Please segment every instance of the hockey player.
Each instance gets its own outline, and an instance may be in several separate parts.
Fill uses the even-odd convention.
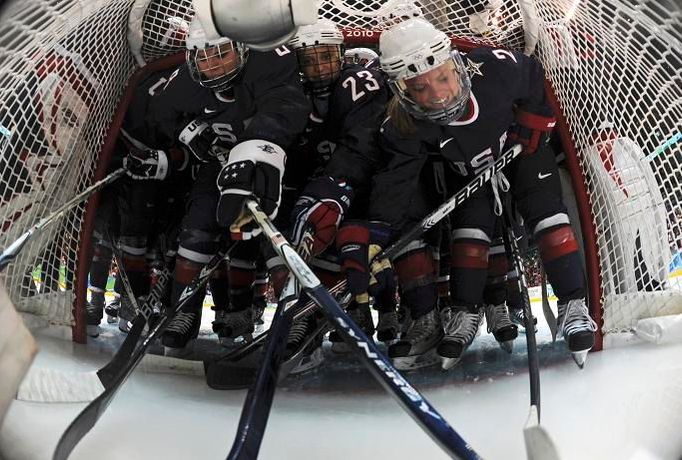
[[[158,137],[170,146],[178,140],[198,168],[182,222],[171,297],[171,309],[176,305],[183,290],[196,276],[217,250],[220,238],[230,230],[233,239],[250,239],[259,234],[257,226],[242,215],[246,198],[255,194],[266,213],[272,217],[276,215],[279,206],[286,148],[303,129],[309,112],[309,105],[301,88],[294,55],[285,46],[270,52],[251,52],[243,44],[226,38],[209,39],[196,17],[190,25],[187,41],[186,63],[171,75],[161,94],[150,106],[150,116]],[[230,299],[235,315],[225,321],[229,336],[242,335],[241,330],[254,330],[250,312],[258,246],[240,244],[231,255],[231,271],[239,268],[239,280],[230,279],[232,294],[239,288],[239,294]],[[201,296],[195,296],[171,322],[162,337],[162,343],[168,348],[182,348],[197,335],[200,324]],[[148,177],[162,179],[178,162],[162,151],[154,152],[146,151],[130,160]],[[240,226],[231,226],[238,221]]]
[[[366,68],[370,63],[378,61],[378,54],[373,50],[369,48],[359,47],[355,48],[347,49],[344,53],[344,63],[348,65],[353,64],[360,65]]]
[[[310,263],[321,278],[331,283],[339,279],[341,266],[347,270],[353,266],[351,249],[363,251],[366,260],[368,248],[368,228],[351,223],[340,232],[336,242],[340,249],[338,255],[333,246],[339,225],[344,218],[364,217],[371,175],[377,163],[376,134],[386,106],[388,91],[379,72],[356,65],[343,66],[343,34],[332,21],[321,19],[315,24],[301,28],[288,45],[295,50],[305,90],[313,106],[305,132],[299,138],[298,145],[292,149],[289,159],[291,168],[285,174],[285,188],[291,191],[288,201],[293,207],[290,221],[286,222],[288,215],[279,215],[278,224],[283,228],[288,228],[296,244],[306,229],[312,229],[314,236],[313,252],[317,257]],[[371,336],[374,331],[366,292],[364,298],[351,303],[349,313]],[[283,278],[275,273],[286,273],[280,262],[274,258],[268,261],[277,293],[277,279]],[[332,333],[331,338],[337,350],[341,338]],[[307,324],[307,334],[316,326],[311,319]],[[353,244],[358,237],[364,244]]]
[[[381,145],[389,165],[375,179],[370,208],[370,216],[390,223],[393,228],[407,229],[438,205],[438,198],[429,188],[429,157],[446,159],[446,184],[451,194],[494,161],[509,140],[523,145],[525,154],[505,172],[515,204],[538,243],[545,268],[559,300],[559,325],[579,365],[594,342],[595,322],[590,318],[585,302],[584,276],[577,251],[577,245],[562,201],[554,157],[543,142],[555,124],[552,114],[545,101],[543,70],[538,62],[521,54],[505,50],[477,49],[464,56],[451,48],[450,39],[425,20],[417,18],[402,22],[382,34],[380,44],[382,69],[387,73],[395,97],[389,107],[389,117],[382,127]],[[477,333],[483,313],[481,308],[487,273],[489,248],[499,204],[498,189],[506,185],[500,177],[501,187],[488,186],[475,193],[452,214],[451,287],[453,306],[437,314],[432,253],[423,242],[417,242],[394,261],[403,292],[402,300],[410,306],[413,323],[405,337],[389,349],[389,355],[396,360],[412,363],[435,347],[446,370],[458,361]]]

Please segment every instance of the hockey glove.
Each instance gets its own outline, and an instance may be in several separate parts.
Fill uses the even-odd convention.
[[[370,279],[369,264],[369,248],[370,232],[366,225],[359,222],[349,221],[342,226],[339,230],[336,239],[336,243],[342,268],[345,271],[348,289],[353,296],[357,296],[368,292]]]
[[[391,262],[388,259],[382,258],[371,261],[370,271],[372,276],[370,283],[369,293],[376,299],[377,303],[383,303],[379,300],[384,297],[394,300],[396,288],[395,275]],[[381,222],[373,221],[369,223],[370,235],[369,258],[371,260],[387,246],[391,239],[392,233],[388,224]]]
[[[216,216],[218,224],[224,227],[229,227],[233,239],[238,240],[249,239],[256,236],[260,233],[260,229],[253,221],[252,217],[244,205],[246,200],[253,197],[257,198],[263,211],[272,219],[276,216],[281,198],[281,183],[284,170],[286,155],[283,149],[276,144],[263,140],[248,140],[238,144],[231,149],[227,163],[218,175],[217,184],[220,194]]]
[[[519,143],[524,147],[523,154],[531,154],[535,152],[539,146],[547,142],[548,138],[556,123],[555,119],[550,108],[544,106],[542,107],[536,107],[532,110],[522,109],[516,109],[516,124],[511,127],[508,132],[508,139],[513,143]]]
[[[299,244],[301,237],[307,229],[311,229],[314,237],[313,248],[313,255],[318,255],[331,245],[336,235],[338,227],[349,207],[353,196],[352,188],[343,181],[338,181],[330,177],[326,176],[314,179],[308,184],[294,206],[292,213],[293,230],[292,239],[294,245]]]
[[[218,138],[212,128],[207,123],[194,120],[184,127],[178,137],[181,143],[185,145],[187,149],[198,161],[205,163],[220,157],[221,153],[227,156],[229,149],[217,145]]]
[[[169,160],[167,154],[161,150],[140,150],[132,149],[129,153],[123,160],[123,166],[126,170],[126,174],[133,179],[138,180],[162,180],[169,176]]]

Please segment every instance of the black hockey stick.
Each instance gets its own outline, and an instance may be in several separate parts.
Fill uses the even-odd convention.
[[[266,341],[273,328],[259,335],[252,341],[237,348],[218,358],[204,361],[205,374],[208,387],[219,390],[232,390],[249,388],[255,379],[261,360],[256,358],[256,354]],[[298,304],[290,308],[290,313],[294,322],[311,315],[318,308],[312,300],[308,300],[304,305]],[[345,283],[339,283],[329,291],[334,295],[341,294],[337,301],[342,305],[346,305],[350,300],[350,295],[345,291]],[[286,360],[282,365],[284,370],[292,365]]]
[[[247,200],[247,206],[277,252],[281,256],[291,272],[298,280],[306,293],[321,309],[330,321],[337,329],[356,355],[360,358],[376,379],[432,438],[439,446],[453,458],[464,459],[480,459],[476,453],[426,400],[418,391],[409,384],[377,347],[348,316],[292,247],[253,200]]]
[[[43,218],[24,233],[0,254],[0,272],[2,272],[9,263],[16,258],[16,257],[31,237],[38,233],[55,221],[59,217],[74,206],[87,198],[100,189],[116,180],[125,174],[125,168],[119,168],[101,180],[93,184],[64,204],[47,216]]]
[[[293,275],[289,274],[286,284],[281,294],[272,322],[265,352],[254,382],[250,387],[243,406],[234,442],[227,457],[228,460],[249,460],[257,458],[272,404],[280,370],[280,365],[286,349],[286,343],[293,321],[293,317],[291,305],[297,303],[300,295],[300,285]],[[312,244],[312,236],[307,231],[302,238],[300,250],[309,259]]]
[[[106,410],[115,395],[142,359],[150,345],[160,336],[174,315],[182,309],[192,297],[204,287],[211,275],[223,260],[230,252],[237,242],[231,241],[226,243],[183,291],[180,296],[178,303],[172,311],[161,314],[158,321],[127,361],[121,363],[120,370],[112,379],[109,387],[98,397],[85,407],[73,421],[62,435],[53,454],[53,460],[66,460],[77,444],[92,428]]]
[[[148,318],[136,305],[137,314],[132,322],[132,326],[125,339],[112,359],[103,367],[97,371],[97,375],[105,388],[109,388],[112,384],[116,376],[120,374],[123,368],[129,360],[143,332],[145,324],[149,322],[151,315]],[[168,267],[164,266],[160,276],[147,297],[144,306],[141,308],[153,313],[153,305],[163,298],[172,274]],[[114,240],[110,237],[111,245],[118,269],[119,275],[126,290],[129,296],[133,297],[133,291],[126,273],[122,265],[120,254]]]
[[[529,413],[524,431],[524,437],[527,455],[530,460],[558,460],[559,457],[555,446],[549,435],[540,425],[541,406],[540,401],[540,385],[539,362],[535,331],[528,290],[528,285],[525,277],[524,264],[521,257],[508,206],[503,206],[504,225],[506,229],[503,233],[503,239],[507,252],[511,254],[514,265],[517,272],[517,287],[523,302],[524,319],[526,331],[526,339],[530,385],[530,406]]]
[[[431,228],[452,212],[458,206],[486,184],[493,176],[499,172],[521,153],[522,149],[521,145],[516,145],[504,153],[492,164],[420,222],[398,240],[372,259],[377,261],[395,256],[402,248]],[[209,370],[217,371],[216,367],[225,362],[230,361],[234,362],[247,356],[266,338],[263,334],[252,342],[210,363],[204,363],[207,370],[207,377],[212,374],[217,377],[221,374],[216,371],[209,374]],[[342,293],[346,290],[346,281],[342,280],[328,290],[333,294]]]

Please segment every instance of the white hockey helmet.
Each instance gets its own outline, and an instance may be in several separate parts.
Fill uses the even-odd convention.
[[[401,2],[394,5],[389,9],[381,14],[377,18],[377,25],[381,28],[387,28],[397,24],[405,20],[409,19],[422,17],[423,13],[420,7],[415,2],[409,1]]]
[[[346,64],[359,64],[364,66],[369,62],[374,60],[378,58],[378,54],[373,50],[369,48],[358,47],[346,50],[344,54],[344,60]]]
[[[186,40],[186,61],[192,78],[201,85],[219,91],[224,90],[231,86],[232,82],[239,74],[246,62],[248,55],[248,49],[243,43],[234,41],[227,37],[209,36],[198,17],[194,17],[190,24]]]
[[[321,18],[314,24],[300,27],[295,35],[289,42],[289,46],[296,51],[303,82],[305,87],[314,93],[323,93],[328,92],[330,87],[339,76],[343,60],[343,49],[344,37],[340,29],[330,20]]]
[[[380,38],[380,66],[389,78],[389,85],[401,104],[409,113],[418,118],[431,120],[440,124],[447,124],[461,116],[466,109],[470,95],[470,79],[458,51],[452,50],[450,38],[443,32],[438,30],[426,20],[419,18],[405,20],[383,32]],[[438,102],[438,107],[425,107],[419,104],[409,90],[406,81],[422,76],[439,67],[452,72],[453,81],[451,85],[453,91],[445,98]]]

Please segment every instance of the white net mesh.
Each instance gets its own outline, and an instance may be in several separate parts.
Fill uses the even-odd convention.
[[[605,332],[631,328],[638,318],[682,312],[678,266],[674,260],[682,249],[682,126],[682,11],[674,1],[491,0],[415,1],[428,19],[455,38],[524,51],[533,49],[545,67],[561,109],[587,190],[598,257]],[[192,13],[191,1],[149,0],[50,0],[17,0],[5,6],[0,15],[0,166],[0,220],[2,224],[0,248],[6,247],[45,214],[92,182],[111,121],[126,83],[138,65],[183,49],[182,36]],[[81,235],[85,207],[79,205],[28,246],[1,276],[16,306],[62,324],[71,324],[78,245],[87,235]],[[342,25],[349,41],[376,45],[381,27],[375,16],[386,13],[401,0],[324,0],[320,13]]]

